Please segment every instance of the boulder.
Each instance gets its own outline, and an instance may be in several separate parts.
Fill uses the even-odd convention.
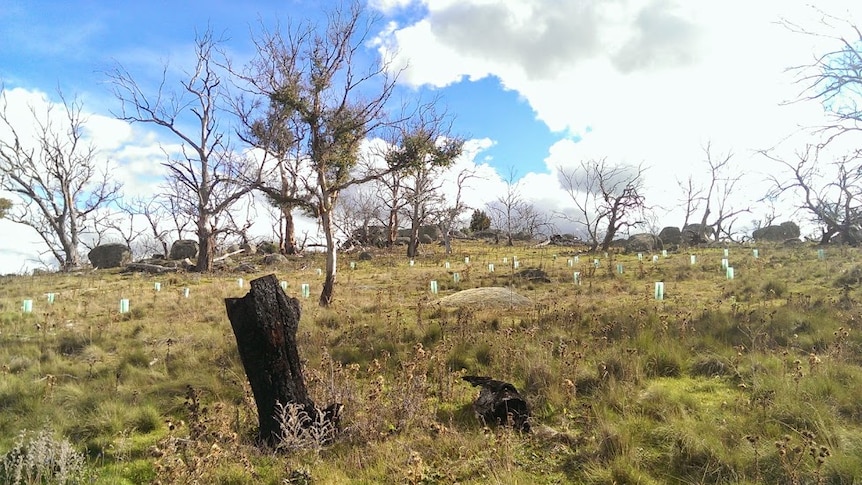
[[[682,242],[687,245],[699,245],[707,243],[714,238],[714,232],[712,227],[697,223],[693,224],[688,224],[681,230]]]
[[[752,238],[757,241],[768,241],[779,242],[794,239],[798,239],[801,233],[799,227],[793,222],[788,221],[778,225],[772,225],[760,228],[752,232]]]
[[[257,271],[257,267],[250,263],[244,262],[245,263],[240,263],[235,269],[236,272],[247,273],[252,273]]]
[[[265,241],[258,245],[256,249],[257,253],[264,254],[276,254],[280,252],[279,249],[278,244],[270,241]]]
[[[96,246],[87,254],[90,262],[93,267],[102,269],[107,268],[112,268],[124,266],[131,262],[131,253],[130,249],[127,245],[119,243],[113,243]]]
[[[638,234],[635,234],[629,237],[625,244],[624,248],[626,253],[641,252],[649,252],[663,249],[662,240],[654,235],[646,233],[642,233]]]
[[[421,239],[424,235],[431,242],[439,240],[442,236],[442,233],[438,225],[424,225],[419,227],[419,235]],[[405,237],[409,238],[410,234],[410,229],[401,229],[397,232],[399,237]]]
[[[378,225],[371,225],[367,227],[361,227],[355,230],[351,235],[349,239],[354,241],[361,246],[369,246],[384,247],[388,241],[388,229],[386,226]]]
[[[527,268],[517,273],[517,277],[533,282],[537,282],[550,283],[551,281],[546,272],[538,268]]]
[[[433,242],[434,240],[427,234],[420,234],[419,238],[419,242],[423,244],[429,244]]]
[[[365,251],[358,255],[358,259],[361,261],[368,261],[373,259],[373,254],[369,252]]]
[[[549,240],[549,244],[553,245],[562,246],[573,246],[583,244],[583,241],[571,234],[555,234],[550,236]]]
[[[658,236],[664,246],[676,246],[682,243],[682,235],[680,229],[677,227],[672,226],[668,226],[663,228],[660,232]]]
[[[250,242],[249,242],[242,244],[239,249],[243,250],[245,254],[249,255],[253,255],[257,252],[257,248],[255,244]]]
[[[489,230],[476,231],[472,233],[472,236],[477,239],[491,239],[496,240],[500,238],[500,233],[496,230],[489,229]]]
[[[287,258],[280,254],[266,254],[263,259],[263,264],[268,266],[273,265],[281,264],[286,262]]]
[[[197,241],[193,240],[178,240],[172,244],[170,252],[170,259],[175,260],[181,260],[186,258],[193,259],[197,258],[199,246]]]

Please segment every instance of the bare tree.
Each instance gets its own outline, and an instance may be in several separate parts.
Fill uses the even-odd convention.
[[[830,162],[823,163],[819,160],[833,141],[862,131],[862,30],[851,20],[843,19],[818,10],[821,24],[816,31],[787,21],[783,24],[792,31],[827,41],[832,46],[828,51],[818,56],[809,64],[791,67],[789,71],[796,75],[796,81],[803,89],[797,101],[814,101],[824,108],[831,118],[830,122],[817,128],[816,133],[824,138],[815,146],[809,145],[789,157],[776,155],[773,149],[760,151],[769,159],[779,163],[785,174],[771,176],[773,187],[769,196],[790,196],[795,198],[798,208],[809,215],[812,221],[821,226],[820,243],[830,242],[836,237],[847,243],[855,245],[862,243],[862,188],[862,150],[855,144]]]
[[[3,91],[0,113],[0,187],[20,197],[21,204],[9,208],[5,216],[8,220],[33,227],[46,244],[61,270],[72,270],[82,265],[80,255],[81,235],[89,228],[95,213],[106,206],[118,197],[120,185],[110,179],[107,160],[101,161],[94,146],[85,139],[83,128],[86,120],[82,110],[82,105],[77,99],[69,101],[59,92],[62,103],[61,114],[51,103],[42,113],[34,105],[29,106],[31,118],[28,126],[19,126],[8,112],[7,92]]]
[[[812,63],[787,69],[796,76],[796,82],[803,88],[798,101],[814,101],[822,105],[831,116],[832,122],[823,126],[818,131],[826,138],[819,146],[825,146],[835,139],[843,135],[862,131],[862,105],[858,102],[862,94],[862,30],[852,21],[829,14],[818,9],[822,29],[815,31],[785,20],[783,24],[792,31],[826,40],[835,47],[816,57]]]
[[[569,170],[559,169],[561,186],[569,195],[575,206],[575,216],[563,216],[583,226],[589,238],[591,252],[599,248],[604,251],[608,249],[616,236],[621,229],[644,224],[643,216],[645,201],[642,194],[644,166],[610,165],[605,159],[581,161],[578,167]]]
[[[377,199],[381,202],[386,213],[386,218],[384,222],[387,229],[387,244],[390,248],[395,244],[400,226],[400,218],[399,216],[407,204],[404,185],[407,174],[398,170],[391,170],[375,182],[381,186],[381,190],[378,192]],[[397,160],[390,159],[386,161],[391,164]],[[397,140],[391,143],[396,144]]]
[[[514,168],[510,167],[508,175],[505,181],[506,185],[505,192],[496,198],[497,199],[487,204],[488,209],[493,214],[496,227],[506,236],[506,242],[507,246],[514,246],[514,236],[523,231],[523,223],[522,214],[529,205],[522,197],[520,184],[517,180],[517,175]]]
[[[250,64],[243,79],[281,111],[289,114],[299,150],[296,157],[306,170],[302,178],[304,192],[312,197],[309,207],[313,215],[319,219],[326,242],[326,275],[319,302],[322,307],[332,304],[336,279],[337,244],[334,229],[333,216],[339,195],[346,188],[380,178],[387,169],[362,170],[360,147],[365,139],[391,123],[385,109],[394,91],[397,74],[390,74],[389,60],[376,58],[364,67],[360,65],[366,52],[362,50],[371,35],[376,18],[367,18],[360,2],[353,0],[346,9],[340,6],[328,12],[326,26],[319,27],[307,22],[287,29],[284,33],[266,31],[256,40],[257,56]]]
[[[734,208],[732,202],[732,196],[736,189],[737,184],[742,180],[743,173],[739,172],[733,175],[730,163],[733,157],[733,152],[728,152],[717,155],[713,153],[711,142],[708,142],[703,148],[705,156],[704,160],[709,170],[709,181],[702,199],[704,206],[703,213],[700,222],[702,228],[708,228],[716,241],[724,238],[733,239],[732,225],[740,214],[750,212],[750,207]],[[714,215],[713,209],[717,211]]]
[[[336,207],[333,219],[334,226],[347,237],[351,238],[356,234],[362,234],[369,237],[371,224],[380,219],[380,209],[376,195],[377,192],[370,187],[362,186],[355,186],[342,194],[340,202]]]
[[[460,171],[456,177],[454,191],[451,196],[447,197],[444,195],[438,218],[439,220],[438,224],[442,233],[445,250],[447,255],[452,253],[452,246],[451,242],[454,225],[469,208],[469,207],[463,199],[463,192],[467,185],[468,181],[473,178],[477,177],[475,170],[467,168]]]
[[[704,189],[695,182],[693,176],[689,175],[685,180],[677,180],[678,185],[683,192],[683,196],[680,202],[684,204],[685,210],[685,215],[682,227],[687,227],[693,215],[698,212],[700,205],[704,200],[703,194]]]
[[[810,220],[821,227],[820,243],[827,243],[837,236],[844,242],[854,245],[862,244],[862,160],[856,155],[841,157],[828,165],[831,169],[825,174],[818,161],[819,149],[810,145],[794,155],[795,160],[787,160],[768,151],[760,152],[766,157],[780,164],[789,175],[781,178],[777,175],[771,175],[772,188],[768,196],[788,196],[795,197],[798,209],[809,214]]]
[[[175,91],[168,89],[167,66],[163,72],[161,82],[155,93],[146,93],[131,74],[120,65],[108,74],[114,86],[114,92],[123,106],[117,117],[126,121],[152,124],[165,129],[182,142],[182,153],[165,164],[172,182],[169,186],[173,190],[167,195],[194,219],[199,246],[196,271],[211,271],[216,249],[216,239],[225,229],[224,214],[253,188],[247,182],[255,177],[251,163],[232,149],[229,130],[220,125],[227,116],[225,88],[215,58],[218,42],[208,30],[195,38],[195,66],[185,79],[179,81],[181,89]]]

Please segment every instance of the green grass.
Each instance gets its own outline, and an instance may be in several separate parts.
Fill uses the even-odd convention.
[[[728,281],[720,267],[722,249],[698,248],[695,266],[685,252],[639,263],[634,255],[581,255],[577,264],[566,264],[576,254],[567,248],[507,247],[465,242],[448,257],[432,246],[410,266],[400,254],[383,251],[349,269],[350,255],[342,255],[334,307],[318,308],[315,296],[322,284],[320,254],[291,259],[274,270],[294,296],[302,283],[310,283],[313,297],[303,300],[298,340],[310,393],[317,403],[345,402],[344,432],[329,446],[283,454],[255,444],[256,412],[222,299],[246,294],[248,280],[268,274],[242,275],[247,285],[240,289],[234,274],[151,276],[110,272],[1,278],[0,293],[0,456],[13,448],[21,432],[47,429],[82,452],[95,483],[411,483],[812,483],[849,484],[862,475],[862,317],[861,253],[852,247],[831,250],[827,261],[817,261],[815,247],[759,247],[761,258],[753,259],[750,248],[730,247],[737,278]],[[534,433],[483,428],[470,407],[478,391],[459,379],[468,372],[513,382],[532,404]],[[531,308],[458,310],[437,306],[436,300],[460,290],[491,285],[509,286],[535,303]],[[552,283],[528,282],[513,276],[512,256],[524,267],[542,268]],[[829,451],[820,464],[806,453],[812,443]],[[665,300],[653,300],[653,282],[665,281]],[[131,313],[118,314],[118,299],[130,298]],[[21,299],[34,299],[34,313],[22,314]],[[430,295],[430,280],[438,280],[439,295]],[[53,306],[43,297],[48,291],[58,294]],[[581,271],[582,285],[574,285],[572,271]]]

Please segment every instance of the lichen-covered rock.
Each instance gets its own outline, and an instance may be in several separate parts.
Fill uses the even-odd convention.
[[[286,257],[280,254],[266,254],[263,259],[263,264],[268,266],[275,265],[283,263],[287,261]]]
[[[777,225],[771,225],[753,231],[752,236],[753,239],[759,241],[772,241],[779,242],[794,239],[798,239],[801,233],[798,225],[790,221],[788,221]]]
[[[714,230],[709,226],[697,223],[693,224],[689,224],[684,227],[681,232],[682,242],[688,245],[698,245],[708,243],[714,236]]]
[[[120,267],[125,265],[131,262],[131,251],[127,245],[119,243],[112,243],[97,246],[88,253],[88,259],[93,267],[102,269]]]
[[[627,253],[636,252],[646,252],[663,249],[662,240],[654,235],[646,233],[632,235],[625,243],[624,249]]]
[[[664,246],[678,246],[682,241],[682,233],[678,227],[668,226],[663,228],[660,232],[658,236]]]
[[[177,240],[172,244],[170,252],[170,259],[175,260],[181,260],[186,258],[193,259],[197,258],[199,248],[197,240]]]

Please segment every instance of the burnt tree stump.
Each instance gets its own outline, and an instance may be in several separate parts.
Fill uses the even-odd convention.
[[[277,443],[282,431],[277,416],[277,405],[299,404],[307,418],[303,426],[315,426],[336,427],[341,408],[340,404],[331,405],[325,410],[318,409],[308,395],[296,342],[296,335],[301,313],[299,300],[286,296],[274,274],[250,281],[251,289],[243,298],[225,298],[226,311],[236,338],[240,357],[254,396],[259,418],[259,437],[263,442],[272,445]]]
[[[481,387],[480,392],[473,405],[475,413],[485,424],[511,425],[514,429],[525,432],[530,432],[530,408],[513,384],[480,376],[465,376],[461,378],[476,387]]]

